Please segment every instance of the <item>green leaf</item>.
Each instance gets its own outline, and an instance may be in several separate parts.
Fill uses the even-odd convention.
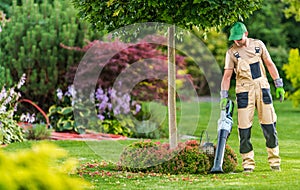
[[[73,130],[73,128],[72,121],[64,120],[65,121],[58,122],[57,126],[58,124],[58,127],[59,131],[72,130]]]
[[[58,110],[58,113],[64,115],[68,115],[72,113],[73,112],[73,108],[71,107],[66,107],[62,108],[59,112]]]

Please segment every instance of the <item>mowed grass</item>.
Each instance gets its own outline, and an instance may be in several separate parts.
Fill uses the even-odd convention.
[[[237,152],[239,164],[236,171],[228,174],[182,175],[154,174],[133,173],[116,171],[113,166],[118,160],[123,148],[133,142],[141,140],[142,139],[135,139],[115,141],[50,141],[68,151],[70,156],[78,159],[80,164],[89,163],[101,163],[94,169],[100,171],[101,175],[95,175],[92,171],[82,176],[93,185],[92,189],[168,189],[245,189],[292,189],[290,190],[300,189],[300,153],[299,149],[300,143],[300,108],[293,108],[291,102],[287,101],[283,103],[276,101],[274,103],[278,118],[277,123],[277,130],[279,138],[280,154],[282,159],[281,172],[272,172],[269,167],[267,160],[267,156],[264,137],[256,116],[255,118],[252,130],[252,141],[255,153],[256,167],[254,173],[242,173],[241,158],[238,153],[239,149],[239,145],[237,131],[237,114],[235,109],[233,128],[227,143]],[[196,105],[200,108],[195,108],[195,103],[181,103],[178,107],[178,120],[181,121],[178,127],[181,135],[192,135],[198,138],[203,130],[207,130],[211,131],[211,141],[216,142],[216,130],[217,126],[216,122],[217,118],[211,118],[214,114],[218,115],[220,111],[209,102],[202,102]],[[2,149],[12,152],[25,148],[29,148],[34,144],[40,142],[31,141],[20,143],[13,143]],[[154,141],[168,142],[168,139],[159,139]]]

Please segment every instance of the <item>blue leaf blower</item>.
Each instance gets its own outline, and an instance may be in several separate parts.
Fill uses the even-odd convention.
[[[228,101],[225,108],[221,110],[220,117],[218,121],[218,140],[216,148],[215,156],[214,160],[214,164],[210,172],[213,173],[224,173],[223,169],[222,168],[225,150],[227,138],[228,138],[232,129],[233,122],[232,118],[234,106],[232,100],[228,100]]]

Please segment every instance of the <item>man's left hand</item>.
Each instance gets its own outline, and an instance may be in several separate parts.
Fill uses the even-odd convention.
[[[285,91],[283,87],[282,87],[277,87],[276,90],[276,98],[279,98],[280,100],[281,103],[284,99],[285,93]]]

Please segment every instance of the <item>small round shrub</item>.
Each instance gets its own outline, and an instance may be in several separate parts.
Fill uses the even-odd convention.
[[[205,154],[202,150],[199,143],[195,140],[191,140],[184,142],[180,142],[175,149],[171,150],[169,144],[165,143],[153,142],[149,140],[145,140],[147,141],[142,141],[131,144],[124,149],[120,157],[118,165],[119,170],[129,171],[134,172],[152,172],[156,173],[177,174],[189,173],[190,174],[203,174],[208,173],[211,169],[213,165],[214,160],[214,156],[210,156]],[[234,171],[237,165],[237,159],[236,155],[232,149],[226,144],[223,167],[224,172],[229,172]]]
[[[27,140],[42,140],[49,139],[51,135],[51,131],[47,128],[46,124],[35,124],[25,130],[24,135]]]
[[[223,164],[223,166],[222,167],[224,172],[227,173],[235,171],[236,168],[238,164],[237,156],[231,147],[227,144],[226,143],[225,150]],[[214,164],[214,156],[208,155],[210,164],[211,166],[209,170],[211,170]],[[214,146],[214,151],[216,151],[216,146]]]

